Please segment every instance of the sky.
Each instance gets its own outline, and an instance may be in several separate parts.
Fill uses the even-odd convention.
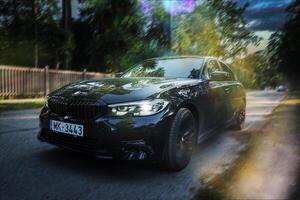
[[[248,2],[250,4],[249,5],[244,15],[245,18],[248,22],[250,26],[250,29],[257,31],[275,31],[280,29],[284,23],[285,21],[285,8],[293,1],[291,0],[237,0],[238,4],[242,6],[243,5]]]
[[[247,49],[249,49],[249,53],[257,51],[265,48],[267,44],[269,36],[275,31],[279,30],[283,27],[286,17],[285,8],[294,0],[236,0],[241,7],[248,1],[249,5],[245,12],[244,16],[251,30],[255,31],[255,34],[263,38],[260,45],[257,47],[251,46]]]

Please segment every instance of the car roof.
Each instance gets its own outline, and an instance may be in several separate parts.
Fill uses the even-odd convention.
[[[217,58],[209,56],[192,56],[186,55],[188,56],[172,56],[162,57],[158,57],[147,59],[146,60],[146,61],[151,60],[163,60],[176,59],[180,59],[191,58],[202,59],[206,60],[207,59],[215,59],[219,60]]]

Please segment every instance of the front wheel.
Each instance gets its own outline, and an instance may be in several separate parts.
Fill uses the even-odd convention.
[[[244,126],[246,115],[246,110],[244,106],[243,108],[242,108],[238,111],[237,116],[235,120],[235,122],[231,127],[232,130],[242,130]]]
[[[192,113],[189,109],[185,108],[181,108],[177,113],[172,123],[171,129],[169,134],[162,154],[161,163],[160,163],[163,168],[172,171],[178,171],[186,167],[188,164],[192,155],[193,147],[195,144],[196,129],[196,125],[194,117]]]

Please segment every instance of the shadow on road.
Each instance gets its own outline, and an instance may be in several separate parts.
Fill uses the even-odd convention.
[[[222,151],[226,156],[226,151],[231,148],[227,147],[230,146],[241,145],[233,139],[232,136],[236,137],[241,132],[235,131],[217,131],[198,146],[195,149],[191,163],[188,168],[180,172],[175,173],[160,169],[155,163],[136,161],[123,161],[102,159],[92,156],[57,147],[54,147],[50,149],[46,149],[36,153],[37,158],[42,164],[51,168],[61,168],[71,174],[79,175],[83,177],[87,176],[91,176],[98,179],[107,178],[117,180],[138,180],[142,181],[153,180],[153,176],[159,176],[171,177],[176,174],[189,173],[196,175],[196,172],[206,167],[210,164],[218,160],[219,160],[218,156],[222,156],[219,151]],[[228,156],[227,160],[230,164],[232,158]],[[208,163],[207,160],[211,160]],[[238,153],[238,149],[236,153]]]
[[[96,157],[83,154],[71,151],[72,150],[62,149],[57,147],[52,149],[42,151],[38,153],[39,160],[49,166],[56,166],[60,167],[77,174],[81,174],[84,176],[91,176],[100,178],[105,177],[114,178],[119,180],[124,179],[140,179],[147,180],[147,177],[162,174],[166,172],[160,170],[160,169],[149,163],[133,161],[125,161],[111,160],[101,159]]]

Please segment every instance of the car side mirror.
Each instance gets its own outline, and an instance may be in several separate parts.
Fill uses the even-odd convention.
[[[213,81],[224,81],[228,80],[229,76],[229,73],[228,72],[220,71],[215,71],[211,73],[210,76],[210,80]]]

